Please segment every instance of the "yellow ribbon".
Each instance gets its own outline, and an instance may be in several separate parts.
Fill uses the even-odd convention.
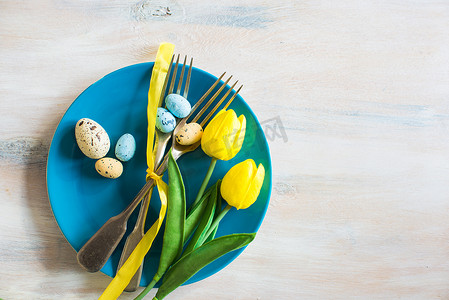
[[[154,150],[157,145],[154,145],[156,114],[163,85],[174,49],[174,45],[169,43],[162,43],[158,50],[153,68],[148,95],[148,105],[147,109],[148,123],[147,152],[147,181],[153,179],[158,190],[161,203],[161,207],[158,219],[145,234],[124,264],[119,270],[99,299],[104,300],[117,299],[126,287],[142,263],[145,256],[149,250],[160,229],[166,213],[168,186],[163,181],[161,176],[157,175],[154,171],[154,158],[155,160]]]
[[[147,109],[148,122],[147,149],[147,163],[148,167],[147,172],[147,182],[152,175],[153,174],[157,176],[154,172],[154,165],[155,153],[157,146],[157,138],[155,146],[153,144],[155,137],[155,127],[157,111],[157,107],[161,105],[160,101],[163,86],[168,70],[171,59],[174,49],[174,44],[162,43],[159,48],[153,70],[150,84],[150,88],[148,92],[148,99],[149,101]]]
[[[104,300],[117,299],[126,287],[142,263],[144,257],[149,250],[160,228],[166,212],[167,200],[161,197],[161,204],[162,204],[158,219],[145,234],[141,241],[138,244],[124,264],[118,271],[116,275],[110,283],[99,299]],[[161,191],[159,188],[159,182],[158,187],[160,193]]]

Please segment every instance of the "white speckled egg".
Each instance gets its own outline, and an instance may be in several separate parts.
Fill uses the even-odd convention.
[[[200,141],[201,137],[202,137],[203,131],[202,126],[197,123],[189,123],[180,128],[178,132],[176,134],[176,140],[179,144],[184,145],[191,145],[199,141]]]
[[[104,177],[113,179],[117,178],[121,175],[123,171],[123,167],[122,163],[118,160],[117,160],[113,158],[105,157],[101,159],[100,159],[95,163],[95,167],[98,173]]]
[[[175,116],[179,118],[183,118],[187,116],[190,113],[191,109],[191,105],[187,99],[180,95],[176,94],[169,94],[165,99],[166,106],[169,111]]]
[[[134,138],[131,134],[127,133],[123,135],[118,139],[115,149],[115,154],[118,159],[124,162],[129,161],[134,155],[136,148],[136,143]]]
[[[161,131],[165,133],[172,132],[176,125],[176,120],[172,114],[167,110],[165,108],[159,107],[158,109],[157,107],[156,127]]]
[[[94,159],[98,159],[104,157],[108,152],[110,148],[110,140],[108,135],[101,125],[94,121],[90,119],[86,118],[82,118],[76,123],[75,130],[75,135],[76,141],[81,151],[88,157]]]

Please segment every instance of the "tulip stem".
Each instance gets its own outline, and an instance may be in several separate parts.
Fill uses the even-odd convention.
[[[204,179],[199,190],[196,198],[191,207],[194,207],[199,201],[202,197],[207,186],[214,169],[217,161],[217,158],[212,158],[211,162],[208,169]]]
[[[200,242],[201,245],[209,236],[218,225],[221,220],[227,213],[227,212],[233,207],[228,204],[220,213],[214,220],[209,228],[203,238]]]
[[[149,285],[133,300],[139,300],[143,299],[143,298],[155,285],[157,283],[159,279],[153,278],[153,279]]]

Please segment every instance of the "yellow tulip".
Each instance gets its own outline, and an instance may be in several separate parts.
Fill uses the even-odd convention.
[[[219,224],[222,219],[233,206],[237,209],[245,209],[252,205],[257,199],[263,184],[265,173],[264,166],[261,164],[257,167],[255,163],[251,158],[233,166],[226,174],[222,180],[220,190],[222,198],[225,199],[228,204],[216,217],[203,237],[203,241],[206,240]]]
[[[201,140],[201,146],[204,152],[212,158],[205,177],[201,185],[196,198],[193,203],[192,207],[198,203],[202,196],[213,172],[217,160],[231,160],[240,150],[243,144],[246,128],[246,120],[244,115],[237,116],[234,110],[230,109],[231,110],[221,110],[216,115],[209,123],[204,130]]]
[[[260,192],[260,190],[263,184],[265,173],[265,169],[261,163],[257,168],[255,163],[252,159],[248,159],[234,166],[227,172],[222,181],[221,186],[221,194],[230,206],[236,207],[238,209],[245,209],[252,205],[256,200]]]
[[[244,115],[237,116],[233,109],[228,110],[221,110],[210,122],[204,130],[201,141],[201,147],[206,154],[214,158],[226,161],[232,159],[240,150],[242,146],[245,134],[246,126],[246,120]]]

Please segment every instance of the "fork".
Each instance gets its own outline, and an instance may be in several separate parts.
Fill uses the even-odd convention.
[[[148,208],[152,193],[152,188],[150,188],[144,199],[142,201],[136,223],[133,230],[127,237],[117,268],[120,269],[144,235],[144,229]],[[170,81],[170,86],[167,91],[167,86],[172,68],[175,55],[172,56],[162,90],[159,102],[160,107],[166,95],[174,93],[181,95],[181,90],[184,78],[187,56],[184,57],[184,61],[181,72],[176,91],[175,90],[175,83],[179,62],[180,55],[178,54]],[[155,169],[160,164],[163,158],[165,151],[167,145],[172,136],[171,132],[165,134],[156,128],[155,132],[157,141],[155,155]],[[136,290],[140,283],[143,261],[142,264],[134,275],[125,289],[128,292],[132,292]],[[187,99],[188,91],[189,89],[193,58],[191,58],[187,76],[182,96]],[[179,123],[179,118],[175,120]]]
[[[117,246],[126,231],[127,221],[142,199],[154,185],[154,181],[149,179],[128,206],[119,214],[110,218],[84,245],[78,252],[77,259],[80,265],[90,272],[97,272],[103,267]],[[175,137],[180,128],[184,126],[197,108],[200,106],[225,75],[225,71],[192,108],[190,114],[186,117],[180,120],[174,130],[172,136]],[[177,143],[175,138],[173,138],[172,149],[173,156],[176,160],[184,154],[195,150],[200,145],[200,141],[194,144],[188,146],[184,146]],[[230,76],[204,106],[193,118],[191,122],[196,122],[203,114],[225,87],[232,77]],[[200,124],[203,127],[213,114],[219,107],[229,94],[238,82],[234,84]],[[164,160],[157,169],[155,174],[162,175],[167,168],[168,160],[168,155],[165,155]],[[239,92],[242,87],[241,85],[224,107],[226,109]]]
[[[152,190],[150,189],[144,200],[142,202],[137,221],[133,231],[128,235],[118,266],[118,270],[123,265],[134,249],[143,237],[145,221]],[[161,161],[168,142],[173,136],[173,140],[176,140],[174,137],[181,127],[186,124],[187,120],[186,119],[182,125],[180,119],[177,119],[177,125],[181,124],[178,128],[174,130],[174,134],[168,133],[163,133],[156,129],[156,133],[158,134],[158,147],[156,152],[156,156],[158,159],[157,166]],[[124,291],[132,292],[136,290],[140,283],[143,261],[142,264],[134,275]],[[211,116],[222,103],[233,89],[238,82],[237,80],[230,89],[203,121],[201,127],[208,121]],[[174,92],[174,84],[178,67],[179,55],[178,56],[167,94]],[[187,98],[191,72],[191,68],[193,59],[191,60],[184,90],[183,97]],[[176,93],[180,95],[186,63],[186,57],[185,57]],[[196,122],[206,109],[207,109],[208,105],[193,118],[192,122]],[[165,90],[169,76],[167,75],[161,96],[165,96],[166,92]],[[223,89],[220,89],[211,99],[213,101]],[[181,145],[175,141],[175,152]],[[167,74],[170,74],[170,70],[172,65],[171,61]],[[200,145],[199,144],[194,148],[188,152],[192,151]],[[172,62],[174,57],[173,55]]]

